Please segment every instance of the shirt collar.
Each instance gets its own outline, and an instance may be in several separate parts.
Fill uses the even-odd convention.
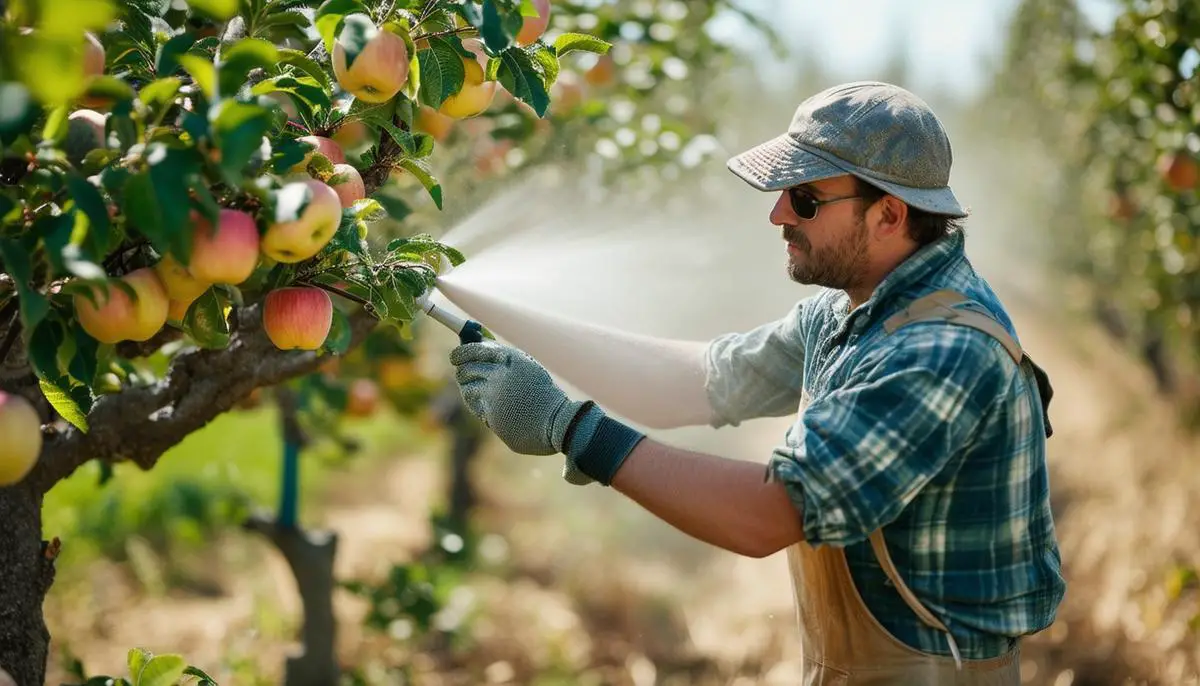
[[[849,318],[860,316],[870,319],[882,308],[886,308],[898,296],[904,293],[930,275],[961,259],[964,255],[965,237],[961,231],[954,231],[949,235],[920,248],[889,273],[878,285],[869,299],[849,314]],[[843,293],[841,305],[843,312],[848,304],[848,299]]]

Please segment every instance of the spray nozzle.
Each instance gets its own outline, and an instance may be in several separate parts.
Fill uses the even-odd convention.
[[[458,335],[461,343],[483,342],[483,326],[478,322],[460,317],[442,308],[435,306],[430,297],[432,290],[421,295],[416,301],[423,311],[436,321],[444,325]]]

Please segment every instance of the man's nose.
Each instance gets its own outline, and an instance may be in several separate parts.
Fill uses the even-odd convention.
[[[769,218],[771,223],[776,226],[784,226],[795,225],[799,219],[791,207],[787,192],[783,191],[779,195],[770,213]]]

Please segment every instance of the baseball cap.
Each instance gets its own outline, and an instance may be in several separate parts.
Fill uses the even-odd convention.
[[[797,107],[787,131],[728,160],[727,168],[748,183],[761,191],[772,191],[847,174],[857,176],[914,207],[935,214],[963,217],[968,216],[948,185],[953,156],[949,139],[942,125],[927,103],[906,89],[879,81],[858,81],[834,86],[809,97]]]

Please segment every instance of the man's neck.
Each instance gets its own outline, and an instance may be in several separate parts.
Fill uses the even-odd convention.
[[[882,256],[866,269],[860,282],[844,290],[849,298],[849,310],[852,311],[870,299],[880,284],[892,272],[917,252],[919,246],[910,244],[892,254]]]

